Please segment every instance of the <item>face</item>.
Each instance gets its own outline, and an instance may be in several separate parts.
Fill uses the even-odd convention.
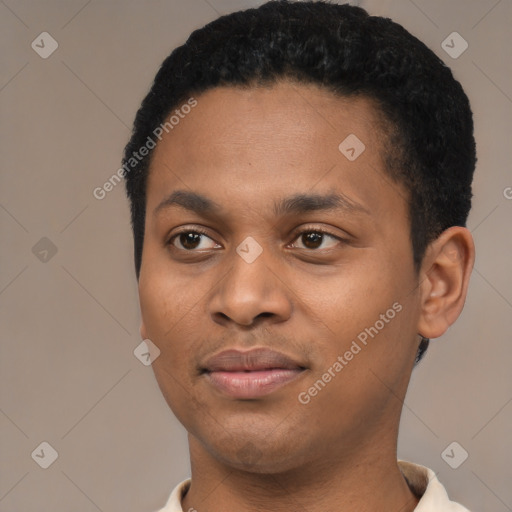
[[[387,142],[370,100],[340,98],[313,85],[282,82],[267,88],[216,88],[197,97],[197,106],[164,137],[154,151],[148,183],[145,235],[139,286],[143,337],[151,340],[161,351],[153,366],[157,381],[169,405],[190,434],[191,444],[207,456],[230,466],[264,472],[283,471],[304,464],[350,454],[372,443],[395,442],[400,412],[416,353],[419,306],[418,279],[413,266],[406,191],[385,174],[382,157]]]

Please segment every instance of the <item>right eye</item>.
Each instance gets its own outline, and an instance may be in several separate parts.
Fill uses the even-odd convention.
[[[187,229],[175,234],[169,239],[168,244],[177,249],[184,251],[194,252],[196,250],[200,250],[213,249],[220,246],[209,237],[206,232],[197,228],[192,229]],[[213,245],[208,246],[208,239]]]

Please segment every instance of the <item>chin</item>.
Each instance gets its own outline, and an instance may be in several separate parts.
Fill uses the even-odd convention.
[[[305,457],[300,457],[301,447],[297,445],[297,439],[291,435],[281,439],[271,439],[267,438],[263,440],[254,435],[248,435],[243,438],[228,437],[216,442],[210,442],[206,445],[202,443],[212,457],[228,467],[241,471],[257,474],[282,474],[293,470],[307,462]]]

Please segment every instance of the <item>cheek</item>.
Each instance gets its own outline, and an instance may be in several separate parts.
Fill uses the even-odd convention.
[[[389,309],[399,296],[399,288],[395,279],[390,279],[381,267],[371,265],[362,260],[358,263],[338,269],[330,278],[319,281],[311,280],[307,289],[307,303],[311,305],[312,311],[307,314],[321,320],[330,329],[332,334],[336,334],[340,341],[350,338],[379,319],[379,315]]]
[[[351,389],[358,388],[365,389],[370,368],[378,375],[401,374],[409,362],[414,346],[416,307],[416,297],[411,291],[414,287],[413,274],[404,266],[400,273],[394,260],[385,261],[382,257],[372,262],[368,259],[341,271],[329,281],[324,282],[327,286],[319,288],[317,283],[310,293],[312,307],[308,314],[310,318],[316,319],[327,334],[327,338],[316,347],[322,354],[322,364],[316,368],[315,376],[319,377],[324,372],[333,366],[339,355],[348,361],[343,370],[344,375],[350,374],[352,382]],[[335,379],[339,382],[344,379]]]
[[[154,363],[156,374],[158,367],[174,375],[183,370],[186,359],[187,344],[183,341],[186,337],[187,313],[190,309],[180,290],[179,284],[171,279],[163,273],[154,271],[151,273],[142,271],[139,283],[139,296],[142,321],[147,336],[160,350],[160,354]]]
[[[197,326],[202,324],[195,321],[193,305],[197,302],[198,288],[184,292],[179,279],[172,279],[164,273],[154,271],[150,274],[141,270],[141,276],[139,282],[139,294],[142,319],[148,337],[160,350],[160,356],[153,362],[152,367],[159,387],[167,403],[181,422],[187,426],[199,407],[194,391],[194,374],[195,370],[193,355],[194,349],[190,345],[192,340],[198,336]]]
[[[171,271],[167,261],[159,255],[154,256],[149,252],[147,260],[151,260],[151,265],[142,265],[139,282],[139,296],[142,318],[148,332],[160,337],[175,328],[179,329],[181,323],[180,319],[184,318],[187,312],[197,300],[199,292],[199,286],[193,286],[181,276],[179,272]]]
[[[211,322],[208,317],[204,297],[215,282],[204,273],[196,277],[187,276],[184,272],[171,267],[165,257],[157,254],[148,258],[153,264],[142,268],[139,281],[139,297],[142,320],[147,336],[160,350],[160,355],[155,362],[155,373],[160,372],[165,379],[165,371],[175,376],[179,375],[180,381],[191,381],[196,371],[196,356],[201,342],[210,334]]]

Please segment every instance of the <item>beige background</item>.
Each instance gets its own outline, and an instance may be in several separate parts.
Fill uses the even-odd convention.
[[[0,81],[2,108],[2,167],[0,213],[2,247],[0,285],[2,331],[0,415],[1,438],[0,510],[4,512],[83,511],[143,512],[155,510],[164,503],[172,487],[190,474],[185,433],[162,399],[150,367],[143,366],[132,352],[140,342],[138,304],[127,203],[121,184],[100,201],[91,194],[117,170],[133,117],[161,61],[192,31],[221,14],[262,3],[248,0],[117,0],[4,0],[0,5],[3,56]],[[512,185],[510,138],[512,131],[512,81],[510,61],[512,6],[510,0],[436,0],[364,1],[358,2],[372,13],[390,16],[430,46],[451,67],[470,97],[475,116],[479,163],[476,171],[474,206],[468,223],[477,245],[477,259],[466,307],[458,323],[440,340],[433,343],[425,360],[415,371],[404,408],[398,456],[432,467],[453,497],[474,511],[501,512],[512,510],[512,492],[510,484],[512,389],[510,376],[512,312],[511,229]],[[48,31],[60,46],[48,59],[42,59],[30,46],[42,31]],[[440,45],[452,31],[459,31],[470,47],[455,60]],[[454,440],[470,454],[457,470],[448,466],[440,454]],[[58,459],[47,469],[42,469],[30,455],[45,440],[58,452]],[[47,237],[58,251],[52,257],[49,242],[40,238]]]

